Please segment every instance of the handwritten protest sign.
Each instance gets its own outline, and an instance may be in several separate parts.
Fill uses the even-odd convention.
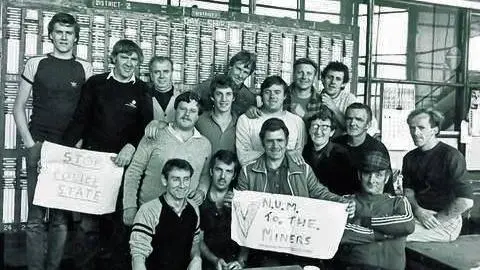
[[[323,259],[328,259],[333,257],[337,250],[347,221],[346,205],[339,203],[315,199],[250,191],[234,191],[232,207],[232,219],[231,238],[240,245],[252,248],[287,253],[302,256]]]
[[[85,213],[99,215],[114,212],[118,193],[122,178],[123,168],[115,166],[110,157],[115,154],[91,151],[68,147],[44,141],[41,152],[41,170],[38,179],[33,202],[36,205]]]

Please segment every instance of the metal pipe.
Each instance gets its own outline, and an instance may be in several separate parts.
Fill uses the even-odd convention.
[[[374,4],[375,0],[368,0],[367,17],[366,41],[366,50],[365,75],[366,81],[364,85],[364,103],[370,106],[371,93],[372,71],[372,45],[373,35],[372,31],[373,27],[373,22]]]

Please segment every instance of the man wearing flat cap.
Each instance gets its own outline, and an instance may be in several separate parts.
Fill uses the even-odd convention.
[[[354,217],[348,220],[342,240],[342,244],[335,258],[337,264],[335,269],[405,269],[405,250],[406,236],[414,231],[413,214],[408,200],[403,196],[394,196],[384,193],[384,187],[391,173],[389,158],[383,152],[377,151],[365,152],[361,161],[357,166],[361,187],[361,191],[351,196],[356,202],[356,209]]]

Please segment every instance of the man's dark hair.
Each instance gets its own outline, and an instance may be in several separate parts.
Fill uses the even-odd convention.
[[[227,88],[231,88],[233,92],[234,84],[231,78],[228,76],[221,74],[216,76],[215,76],[211,83],[210,84],[210,96],[213,97],[214,93],[217,88],[223,89]]]
[[[349,110],[356,109],[361,109],[366,111],[367,115],[367,123],[370,123],[372,119],[372,112],[371,108],[367,105],[362,103],[356,102],[351,104],[346,108],[345,115],[347,115]]]
[[[50,34],[53,32],[55,23],[59,23],[65,25],[69,27],[74,27],[75,36],[76,40],[75,43],[77,43],[79,38],[79,35],[80,27],[75,18],[71,15],[67,13],[60,12],[55,14],[50,21],[48,25],[48,36],[51,41]]]
[[[270,118],[264,122],[261,128],[259,135],[262,142],[262,145],[266,134],[266,132],[271,132],[279,130],[283,130],[284,133],[287,140],[288,140],[289,132],[288,128],[282,120],[277,118]]]
[[[432,128],[438,127],[438,131],[436,135],[440,132],[440,129],[442,124],[444,120],[444,117],[441,112],[438,111],[431,108],[419,108],[410,112],[407,118],[407,124],[411,125],[410,124],[411,122],[414,117],[421,114],[425,114],[429,116],[429,122]]]
[[[125,39],[124,39],[117,41],[114,45],[111,54],[111,60],[113,64],[113,59],[120,53],[125,53],[129,55],[133,53],[137,54],[139,58],[139,64],[143,62],[143,52],[141,48],[134,42],[131,40]]]
[[[293,65],[294,73],[299,65],[303,64],[307,64],[313,66],[315,70],[315,75],[317,74],[318,70],[318,65],[312,60],[308,58],[300,58],[296,60],[295,61]]]
[[[180,102],[184,102],[188,103],[192,101],[193,100],[197,102],[197,104],[199,111],[199,116],[202,112],[202,104],[200,96],[195,92],[190,91],[186,91],[179,95],[175,98],[174,107],[175,111],[178,107],[178,105]]]
[[[243,66],[246,67],[250,68],[250,74],[252,74],[256,68],[256,56],[255,54],[245,50],[242,50],[236,54],[231,58],[229,62],[229,66],[231,67],[236,64],[235,63],[239,62],[245,65]]]
[[[263,95],[265,89],[269,88],[273,85],[279,85],[283,87],[285,99],[283,103],[283,110],[287,110],[289,107],[291,103],[291,97],[289,88],[285,81],[279,76],[277,75],[273,75],[268,77],[262,82],[261,87],[261,95]]]
[[[331,62],[325,67],[321,73],[321,77],[323,81],[324,80],[328,72],[328,71],[332,70],[333,71],[339,71],[344,73],[343,82],[343,83],[347,83],[349,80],[349,70],[347,66],[341,62],[337,61],[332,61],[334,62]]]
[[[330,120],[331,130],[335,130],[337,126],[336,119],[334,114],[332,110],[331,110],[325,105],[320,105],[320,106],[317,113],[308,118],[307,123],[307,130],[310,129],[312,122],[318,119],[323,120],[323,121]]]
[[[177,169],[188,171],[190,172],[190,176],[192,176],[194,172],[193,168],[189,162],[183,159],[178,159],[174,158],[176,159],[171,159],[166,162],[162,170],[162,174],[167,180],[169,174],[172,170]]]
[[[214,170],[213,169],[217,160],[229,165],[233,163],[234,165],[234,175],[232,180],[229,186],[229,188],[236,186],[236,180],[240,166],[237,156],[234,152],[227,150],[221,149],[216,152],[212,157],[210,161],[210,169]]]
[[[169,57],[161,56],[153,56],[149,62],[149,71],[151,72],[153,64],[157,62],[163,62],[167,61],[171,64],[171,68],[173,71],[173,62]]]

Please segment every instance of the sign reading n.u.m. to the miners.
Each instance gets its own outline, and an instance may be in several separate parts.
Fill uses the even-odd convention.
[[[286,253],[313,258],[328,259],[333,257],[337,250],[342,236],[347,219],[346,204],[308,198],[249,191],[235,191],[232,204],[232,219],[231,238],[240,245],[252,248]]]
[[[114,212],[118,193],[122,178],[123,168],[115,166],[110,158],[115,154],[91,151],[68,147],[48,142],[44,142],[42,146],[41,155],[41,168],[35,192],[33,204],[40,206],[98,215]]]

